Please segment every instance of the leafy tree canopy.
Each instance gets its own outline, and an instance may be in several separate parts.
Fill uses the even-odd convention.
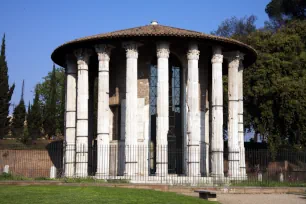
[[[240,39],[256,30],[256,26],[255,23],[257,19],[257,17],[253,15],[249,16],[246,16],[242,18],[232,17],[223,21],[216,31],[212,32],[213,35],[216,35],[226,37],[236,38]]]
[[[305,20],[306,18],[306,1],[304,0],[271,0],[271,2],[267,5],[265,10],[271,20],[276,22],[280,25],[283,25],[286,21],[299,19],[300,20]]]
[[[54,71],[48,73],[48,75],[44,79],[42,83],[36,85],[36,91],[38,95],[40,105],[42,114],[42,119],[46,133],[54,135],[59,132],[63,134],[64,126],[64,107],[65,101],[64,103],[65,93],[64,85],[65,77],[65,73],[63,68],[55,68],[54,66]]]
[[[245,104],[250,126],[262,135],[266,137],[271,149],[276,148],[281,145],[298,146],[296,147],[306,146],[306,58],[306,52],[305,47],[306,43],[304,30],[306,29],[306,21],[296,21],[290,23],[281,29],[274,33],[267,31],[257,31],[251,34],[247,38],[247,43],[253,46],[258,52],[258,58],[255,64],[245,70],[244,88]]]

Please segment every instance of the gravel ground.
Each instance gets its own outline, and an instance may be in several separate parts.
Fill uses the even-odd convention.
[[[217,197],[218,201],[222,204],[306,204],[306,196],[301,195],[285,194],[218,194]]]

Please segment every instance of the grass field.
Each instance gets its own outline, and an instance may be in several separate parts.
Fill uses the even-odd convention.
[[[104,187],[82,187],[60,186],[0,186],[0,204],[7,204],[44,204],[51,203],[62,204],[66,203],[81,204],[88,203],[93,204],[97,203],[110,204],[130,204],[134,203],[141,204],[207,204],[212,204],[217,202],[209,202],[198,198],[180,195],[175,193],[161,192],[151,190],[131,189]]]

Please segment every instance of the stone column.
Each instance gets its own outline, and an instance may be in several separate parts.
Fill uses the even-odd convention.
[[[232,178],[238,178],[240,170],[239,165],[239,149],[238,126],[238,70],[240,58],[239,52],[232,52],[234,53],[229,53],[227,57],[229,62],[228,67],[228,150],[229,152],[228,157],[229,165],[228,176]]]
[[[198,49],[198,45],[194,43],[190,43],[187,55],[188,63],[188,68],[187,91],[187,125],[188,145],[187,143],[188,151],[188,176],[200,176],[200,122],[199,99],[199,71],[198,64],[200,51]]]
[[[76,78],[77,64],[76,60],[73,56],[69,55],[67,55],[66,60],[66,66],[67,64],[66,73],[66,90],[65,96],[66,94],[65,113],[65,167],[64,165],[65,171],[65,177],[73,177],[75,173],[75,151],[76,129]]]
[[[238,73],[238,98],[239,102],[238,115],[238,132],[240,151],[240,175],[241,179],[246,179],[247,177],[246,171],[245,156],[244,137],[244,131],[243,112],[244,112],[243,107],[243,71],[244,67],[243,66],[242,59],[241,59],[239,64]]]
[[[88,109],[89,89],[88,82],[89,84],[88,75],[88,66],[90,54],[90,51],[86,49],[79,49],[75,51],[75,55],[77,58],[78,69],[77,90],[77,112],[76,116],[77,120],[76,133],[76,177],[88,177]]]
[[[137,93],[138,89],[137,84],[138,74],[137,76],[138,56],[138,48],[139,44],[132,42],[127,42],[122,45],[126,50],[126,104],[125,127],[125,175],[132,176],[136,175],[138,172],[138,162],[137,147],[138,149],[137,142],[137,104],[138,100]]]
[[[223,90],[222,73],[222,69],[223,57],[221,47],[215,46],[217,47],[213,47],[213,54],[211,62],[212,62],[212,89],[211,93],[212,105],[212,129],[211,152],[211,176],[218,178],[223,178],[224,174],[223,153],[224,140],[223,142]]]
[[[109,98],[109,66],[111,47],[107,45],[100,44],[95,46],[95,49],[97,53],[99,62],[98,77],[98,95],[97,126],[97,169],[96,176],[103,178],[109,176],[109,167],[110,145],[109,147],[110,138],[109,136],[110,132],[109,115],[110,117]]]
[[[170,52],[169,47],[169,43],[165,42],[158,42],[157,45],[157,103],[156,134],[156,176],[166,176],[168,173],[168,150],[167,152],[168,146],[167,137],[169,129],[169,63],[168,61]]]

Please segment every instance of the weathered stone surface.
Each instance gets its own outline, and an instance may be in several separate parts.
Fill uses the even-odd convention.
[[[65,176],[68,177],[73,177],[75,172],[75,151],[76,129],[76,85],[77,65],[76,60],[73,56],[69,55],[68,54],[66,62],[67,66],[66,83],[66,90],[65,96],[66,94],[65,115],[65,137],[66,149],[64,157],[64,161],[65,165],[64,167],[65,171]]]
[[[76,172],[75,176],[80,177],[87,177],[88,173],[88,107],[89,91],[88,68],[89,58],[91,54],[91,51],[86,49],[79,49],[75,51],[75,55],[77,59],[77,65],[78,63],[77,71],[78,75],[77,82],[77,105],[76,137]]]
[[[50,177],[51,179],[55,179],[57,176],[57,170],[55,166],[51,166],[50,171]]]
[[[109,176],[109,164],[110,148],[109,144],[110,140],[110,114],[111,116],[109,105],[109,68],[110,54],[112,47],[107,45],[101,44],[95,46],[96,51],[98,55],[99,64],[98,71],[98,108],[97,113],[98,117],[97,126],[97,169],[96,176]]]
[[[3,173],[7,173],[8,175],[9,171],[9,165],[5,165],[3,169]]]
[[[244,110],[243,105],[243,66],[242,59],[239,64],[238,73],[238,96],[239,100],[238,117],[238,135],[239,139],[240,155],[240,177],[244,179],[246,179],[247,178],[246,171],[245,154],[244,139],[244,127],[243,114]]]
[[[220,47],[213,47],[213,56],[211,61],[212,63],[212,89],[211,93],[212,103],[212,129],[211,152],[211,176],[221,178],[224,176],[223,169],[224,169],[223,164],[223,95],[222,72],[222,68],[223,58],[222,51]]]
[[[239,52],[235,52],[231,53],[227,53],[227,57],[229,62],[228,69],[228,132],[228,148],[229,152],[228,157],[229,165],[228,176],[234,179],[240,177],[240,153],[238,131],[238,103],[238,69],[240,61],[241,56]]]
[[[138,65],[137,67],[138,52],[138,48],[139,44],[132,42],[128,42],[123,45],[126,50],[126,97],[125,120],[125,175],[130,175],[130,176],[138,174],[137,163],[138,163],[137,142],[137,108],[138,104],[137,89],[138,91],[137,84],[137,80],[138,76],[137,73]]]
[[[194,43],[189,44],[189,49],[187,53],[188,64],[187,87],[187,123],[188,145],[187,143],[188,151],[188,163],[187,174],[190,176],[200,176],[200,120],[199,91],[199,71],[198,62],[200,53],[198,49],[198,45]]]

